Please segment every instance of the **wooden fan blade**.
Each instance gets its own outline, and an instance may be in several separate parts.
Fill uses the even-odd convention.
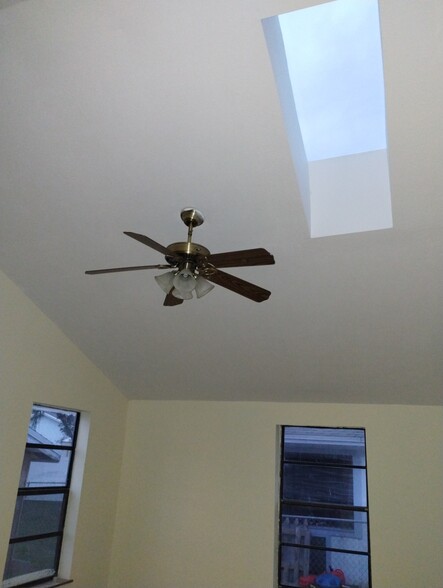
[[[131,232],[126,232],[125,230],[124,234],[144,244],[165,255],[171,256],[171,252],[167,248],[146,236],[137,233]]]
[[[91,275],[120,272],[133,271],[151,269],[171,269],[172,266],[163,264],[158,264],[156,265],[135,266],[129,267],[109,268],[105,269],[91,270],[85,271],[85,274]]]
[[[271,292],[251,283],[230,274],[221,271],[217,271],[210,275],[205,275],[206,279],[252,300],[256,302],[261,302],[268,299],[271,293]]]
[[[177,298],[172,295],[172,288],[171,290],[166,296],[163,305],[166,306],[174,306],[182,304],[185,300]]]
[[[270,265],[275,263],[274,257],[269,252],[262,248],[254,248],[256,249],[243,250],[227,252],[209,255],[207,261],[216,267],[238,267],[247,266]]]

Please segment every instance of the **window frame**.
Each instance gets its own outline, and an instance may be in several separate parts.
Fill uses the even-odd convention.
[[[32,415],[35,409],[65,412],[75,414],[75,423],[71,443],[51,443],[25,442],[24,458],[27,450],[31,449],[70,452],[69,462],[66,472],[65,484],[55,485],[44,485],[36,487],[22,485],[23,463],[22,465],[21,476],[17,493],[16,508],[19,498],[29,496],[33,497],[59,494],[63,496],[58,523],[58,529],[50,532],[14,536],[18,522],[15,509],[8,546],[8,554],[5,565],[4,572],[5,574],[9,558],[9,548],[14,545],[27,542],[53,538],[57,538],[54,556],[54,573],[43,577],[12,584],[13,579],[20,576],[15,576],[5,579],[3,575],[1,586],[15,588],[36,586],[55,581],[59,569],[66,518],[77,442],[81,418],[81,414],[79,410],[39,403],[33,403],[31,411],[31,417],[28,423],[27,435],[29,431]],[[52,585],[62,585],[57,583]],[[30,573],[39,573],[35,571]]]
[[[332,552],[363,556],[367,556],[368,568],[368,588],[372,588],[369,510],[367,452],[366,431],[364,427],[338,427],[291,425],[278,425],[278,449],[277,496],[276,555],[276,587],[281,588],[295,588],[295,584],[283,583],[281,575],[282,565],[282,547],[295,547],[332,553]],[[284,498],[284,464],[292,464],[325,467],[330,467],[330,464],[325,464],[300,460],[285,459],[285,430],[293,428],[319,430],[357,430],[363,432],[364,442],[364,464],[340,464],[335,467],[348,468],[355,470],[363,470],[365,474],[364,478],[365,488],[365,505],[359,506],[333,503],[329,502],[318,502],[306,500]],[[283,520],[288,517],[284,512],[284,506],[293,506],[302,508],[325,509],[363,513],[366,519],[367,533],[367,551],[358,551],[350,549],[333,547],[326,545],[324,547],[319,545],[311,546],[300,543],[300,544],[284,540]],[[344,538],[359,539],[363,531],[359,532],[354,525],[353,529],[340,529],[337,525],[334,529],[334,536]],[[346,453],[344,444],[343,456],[350,456],[354,459],[351,447]],[[312,537],[321,536],[321,533],[312,532]],[[323,446],[328,446],[328,441],[324,442]],[[320,447],[317,454],[322,454]]]

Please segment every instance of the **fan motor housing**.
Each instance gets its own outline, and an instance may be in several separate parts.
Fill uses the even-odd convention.
[[[199,244],[195,243],[181,242],[176,242],[178,243],[173,243],[167,246],[167,249],[171,252],[171,256],[166,255],[165,258],[168,263],[174,264],[177,254],[185,258],[189,258],[194,259],[198,257],[206,257],[210,255],[210,251],[205,247]]]

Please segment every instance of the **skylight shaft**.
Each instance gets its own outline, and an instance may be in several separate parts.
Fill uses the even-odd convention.
[[[375,0],[338,0],[278,16],[285,49],[295,105],[308,161],[317,160],[386,148],[386,139],[383,72],[378,5]]]
[[[392,215],[386,133],[383,65],[378,4],[377,0],[335,0],[312,7],[265,19],[263,26],[276,81],[300,194],[312,238],[392,228]]]

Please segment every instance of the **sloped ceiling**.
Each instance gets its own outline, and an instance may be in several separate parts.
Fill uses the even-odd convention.
[[[27,0],[3,3],[0,12],[0,151],[0,267],[129,398],[251,400],[439,404],[443,396],[443,114],[443,3],[439,0],[380,0],[387,105],[387,117],[394,229],[311,240],[300,202],[260,19],[313,4],[302,0],[155,1],[151,0]],[[166,245],[187,236],[178,213],[185,205],[202,209],[207,221],[195,231],[195,239],[214,252],[262,246],[274,254],[276,266],[237,269],[230,272],[272,290],[271,299],[258,305],[218,286],[205,298],[171,308],[162,307],[163,295],[154,280],[155,271],[85,277],[85,269],[164,262],[162,256],[123,235],[123,231],[141,232]]]

